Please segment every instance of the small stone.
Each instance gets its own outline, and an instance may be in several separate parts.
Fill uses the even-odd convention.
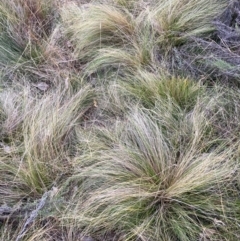
[[[49,87],[49,85],[44,82],[40,82],[36,84],[34,84],[32,85],[43,91],[46,91]]]

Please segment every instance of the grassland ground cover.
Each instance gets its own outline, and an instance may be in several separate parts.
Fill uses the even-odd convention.
[[[225,0],[71,0],[1,0],[0,5],[0,226],[0,241],[209,241],[240,241],[240,54],[240,2]]]

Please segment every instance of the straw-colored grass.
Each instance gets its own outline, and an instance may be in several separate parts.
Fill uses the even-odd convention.
[[[215,17],[221,13],[226,6],[228,2],[224,1],[186,0],[183,1],[179,0],[161,1],[154,6],[153,11],[149,15],[150,20],[153,26],[159,34],[159,43],[167,48],[178,45],[183,44],[189,37],[194,36],[205,35],[211,33],[214,29],[212,22]]]
[[[6,139],[1,141],[3,152],[9,157],[5,160],[1,161],[1,172],[7,171],[11,173],[12,179],[9,183],[7,189],[11,189],[11,181],[12,183],[12,189],[16,185],[24,189],[25,194],[31,194],[36,195],[45,192],[58,179],[64,178],[71,170],[71,165],[69,156],[74,154],[74,148],[71,148],[72,131],[75,125],[79,125],[83,119],[84,114],[93,106],[94,93],[89,86],[85,86],[81,90],[74,94],[66,90],[53,90],[40,98],[32,97],[30,89],[25,89],[20,93],[8,92],[3,94],[4,98],[2,99],[3,111],[6,117],[2,124],[5,132],[2,133]]]
[[[212,231],[211,236],[216,237],[227,237],[224,233],[224,229],[230,229],[233,224],[231,219],[232,207],[230,209],[227,188],[231,188],[228,184],[232,183],[237,166],[232,156],[233,149],[220,146],[211,152],[206,151],[207,140],[204,136],[207,131],[205,121],[197,110],[193,112],[191,117],[183,120],[180,128],[174,127],[175,121],[168,125],[173,127],[170,134],[184,138],[189,134],[188,143],[180,143],[177,147],[173,142],[173,137],[167,138],[162,129],[164,125],[161,113],[156,110],[153,115],[144,110],[135,112],[127,118],[125,123],[118,125],[110,131],[101,130],[97,135],[100,140],[89,137],[86,141],[89,147],[84,149],[83,154],[76,158],[75,176],[81,184],[78,188],[74,201],[67,210],[63,217],[64,220],[77,222],[86,234],[104,235],[108,232],[112,232],[122,240],[198,240],[206,230]],[[220,222],[217,228],[215,222]]]
[[[104,5],[97,5],[92,4],[80,7],[78,7],[74,4],[68,5],[62,11],[62,16],[63,22],[66,26],[66,32],[70,37],[75,47],[76,54],[80,57],[79,58],[87,61],[90,60],[97,55],[97,50],[105,47],[110,45],[111,46],[116,47],[129,44],[134,33],[134,23],[131,14],[126,11],[124,12],[116,8],[110,6]]]

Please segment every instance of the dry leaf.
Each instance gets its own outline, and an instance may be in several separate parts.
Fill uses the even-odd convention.
[[[97,102],[95,99],[93,102],[93,106],[97,108],[98,107]]]

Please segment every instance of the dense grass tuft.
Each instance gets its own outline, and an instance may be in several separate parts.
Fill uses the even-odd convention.
[[[78,7],[74,4],[71,4],[62,10],[62,17],[63,21],[67,28],[67,34],[69,34],[75,46],[76,51],[79,58],[87,61],[97,55],[97,50],[105,47],[109,46],[109,42],[114,47],[120,46],[128,43],[134,33],[134,24],[132,20],[131,14],[127,12],[128,11],[123,12],[115,7],[108,6],[104,5],[96,5],[92,4],[80,7]]]
[[[74,94],[69,93],[60,89],[52,91],[45,96],[38,98],[31,96],[30,89],[24,89],[19,95],[13,92],[9,92],[4,95],[6,99],[2,100],[5,117],[2,125],[6,131],[2,134],[6,137],[1,142],[4,151],[10,155],[6,161],[2,161],[1,169],[10,171],[13,179],[13,189],[15,184],[22,187],[26,193],[40,194],[52,186],[54,181],[71,171],[71,166],[68,156],[74,154],[74,148],[71,148],[72,129],[83,121],[83,116],[93,105],[94,93],[89,86],[84,86],[78,93]],[[16,161],[11,162],[11,157]],[[9,182],[8,190],[11,187]]]
[[[182,123],[187,126],[176,130],[172,134],[184,136],[183,128],[190,128],[190,135],[187,146],[177,146],[162,132],[161,113],[156,114],[160,116],[158,120],[155,112],[153,119],[147,111],[138,111],[130,115],[123,127],[118,125],[114,129],[109,131],[103,130],[98,134],[99,144],[94,144],[94,139],[89,137],[89,148],[85,149],[84,154],[77,157],[75,170],[77,179],[81,180],[81,186],[78,190],[75,198],[76,203],[72,213],[70,207],[62,218],[73,220],[79,224],[88,233],[96,232],[105,235],[101,232],[113,232],[124,240],[133,240],[137,238],[141,240],[190,240],[199,238],[207,229],[212,230],[213,236],[221,237],[221,233],[226,227],[215,227],[215,222],[223,223],[231,228],[232,222],[231,217],[233,209],[228,206],[231,199],[226,192],[227,188],[226,183],[232,183],[237,166],[232,157],[232,150],[228,148],[223,152],[224,146],[216,148],[214,152],[205,152],[203,146],[207,145],[200,136],[206,132],[204,124],[200,129],[195,127],[195,118],[201,121],[197,111],[193,113],[192,117]],[[114,144],[109,145],[110,141]]]
[[[156,5],[152,12],[149,15],[154,28],[156,28],[159,35],[159,41],[164,47],[168,47],[180,45],[184,43],[189,37],[194,36],[205,35],[211,33],[214,29],[212,22],[215,17],[220,14],[227,5],[227,1],[212,1],[208,2],[204,0],[199,1],[191,0],[182,1],[176,0],[170,1],[162,1]]]
[[[137,76],[134,77],[130,76],[127,78],[123,78],[120,85],[122,89],[126,92],[126,95],[131,95],[138,99],[142,102],[144,106],[149,107],[153,107],[157,101],[164,99],[177,105],[184,110],[184,109],[188,110],[195,105],[197,100],[204,91],[204,87],[201,84],[187,78],[174,77],[168,74],[162,73],[154,74],[150,72],[144,71],[139,71]]]

